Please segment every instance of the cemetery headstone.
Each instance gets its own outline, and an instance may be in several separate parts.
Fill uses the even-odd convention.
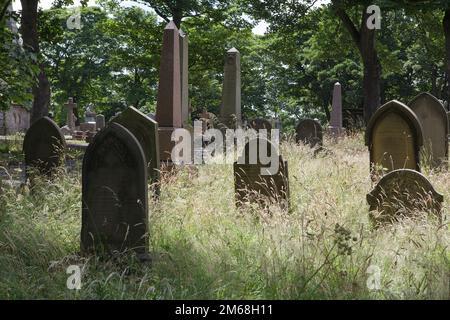
[[[100,114],[98,115],[96,115],[96,129],[99,130],[103,129],[104,128],[106,124],[105,123],[105,116]]]
[[[144,153],[139,142],[129,130],[117,123],[111,123],[95,136],[93,141],[88,147],[84,156],[82,171],[82,213],[81,246],[82,252],[87,253],[113,254],[119,252],[134,250],[140,257],[144,257],[148,252],[148,216],[147,183],[147,166]]]
[[[159,180],[160,163],[159,150],[158,123],[147,116],[134,107],[130,106],[119,115],[113,118],[111,121],[120,124],[130,131],[140,143],[145,155],[148,166],[148,174],[151,182],[156,184]],[[159,195],[159,187],[156,191]]]
[[[311,147],[322,146],[323,144],[323,133],[322,128],[320,124],[317,120],[311,119],[304,119],[299,122],[296,128],[296,143],[302,143]]]
[[[428,93],[421,93],[410,102],[408,106],[413,110],[420,122],[422,127],[423,133],[424,146],[422,155],[426,157],[432,167],[436,167],[440,166],[448,160],[448,122],[446,110],[437,98]]]
[[[163,42],[160,66],[156,118],[159,128],[160,160],[166,162],[171,162],[171,152],[175,144],[171,140],[172,132],[177,128],[182,128],[181,96],[180,79],[181,75],[179,39],[179,31],[172,20],[164,29]]]
[[[270,135],[270,130],[272,129],[272,125],[271,122],[265,119],[257,118],[258,119],[254,119],[249,122],[249,127],[257,131],[262,129],[266,129],[267,130],[267,134]]]
[[[66,124],[71,131],[75,130],[76,124],[75,109],[77,108],[77,104],[75,103],[74,102],[72,97],[70,97],[69,96],[68,101],[65,105],[67,114],[66,117]]]
[[[262,202],[268,201],[271,203],[279,203],[282,208],[289,209],[289,192],[288,169],[288,165],[279,154],[274,146],[270,141],[261,138],[257,138],[247,143],[240,158],[233,166],[234,172],[236,204],[239,205],[243,202],[249,201]],[[270,166],[262,161],[260,150],[261,145],[267,148],[267,156],[275,155],[278,157],[279,165],[277,172],[271,174],[265,169]],[[256,149],[252,150],[251,146],[252,142]],[[252,156],[250,152],[257,152]],[[252,162],[252,157],[257,160]],[[270,174],[262,174],[263,171]]]
[[[342,92],[341,85],[338,81],[337,83],[335,83],[333,91],[332,106],[330,121],[330,131],[333,136],[338,136],[343,133],[343,129],[342,106]]]
[[[241,124],[241,91],[240,58],[240,52],[235,48],[228,50],[224,70],[224,79],[222,93],[222,102],[220,110],[220,121],[229,128],[238,128]]]
[[[376,227],[391,222],[397,221],[404,217],[413,217],[418,214],[429,213],[436,214],[439,218],[443,200],[443,196],[436,192],[429,180],[419,172],[408,169],[400,169],[391,172],[384,176],[367,196],[367,201],[370,207],[370,217],[373,223]]]
[[[383,174],[398,169],[410,169],[420,171],[420,148],[423,144],[422,128],[420,122],[414,112],[407,106],[400,102],[393,100],[380,107],[374,114],[367,125],[365,136],[365,144],[369,147],[371,170],[373,176]]]
[[[23,143],[23,150],[25,158],[26,173],[28,177],[32,173],[36,173],[50,176],[63,162],[64,156],[64,152],[66,145],[65,139],[58,126],[54,121],[47,117],[43,117],[34,122],[26,132]]]

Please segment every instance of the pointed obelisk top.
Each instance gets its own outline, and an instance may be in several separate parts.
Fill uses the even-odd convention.
[[[226,52],[231,53],[239,53],[239,51],[234,47],[230,49]]]
[[[166,25],[165,30],[171,29],[179,31],[178,30],[178,29],[176,25],[173,20],[171,21]]]

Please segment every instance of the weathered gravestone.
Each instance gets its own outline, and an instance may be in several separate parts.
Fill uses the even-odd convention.
[[[158,195],[160,190],[157,186],[159,179],[160,168],[159,147],[158,127],[158,123],[145,115],[134,107],[130,106],[110,121],[120,124],[130,131],[139,142],[144,152],[148,166],[148,174],[151,181],[156,186],[155,190]]]
[[[431,166],[436,167],[440,166],[448,160],[448,122],[446,110],[437,98],[428,93],[421,93],[410,102],[408,106],[413,110],[420,122],[422,127],[423,137],[424,142],[422,155],[428,160]]]
[[[181,30],[179,32],[180,63],[180,77],[181,83],[180,81],[181,95],[181,119],[183,127],[189,126],[189,92],[188,73],[189,69],[188,52],[188,35]]]
[[[65,106],[67,111],[66,120],[66,124],[71,132],[74,130],[75,130],[76,125],[76,121],[75,110],[77,107],[77,105],[74,101],[72,97],[70,97],[69,96],[68,101],[64,106]]]
[[[337,81],[334,86],[333,92],[332,103],[332,108],[330,118],[330,126],[329,128],[332,135],[336,137],[342,134],[344,130],[343,129],[342,106],[342,93],[341,84]]]
[[[311,147],[319,146],[323,146],[323,133],[322,128],[320,124],[317,120],[309,119],[302,119],[298,124],[296,128],[296,143],[302,143]]]
[[[267,200],[271,203],[278,203],[285,209],[289,208],[289,194],[288,165],[278,153],[274,145],[268,140],[261,138],[256,138],[251,140],[246,144],[242,155],[234,165],[235,193],[237,205],[246,201],[255,201],[263,204]],[[274,162],[268,163],[273,160],[278,161],[278,165],[274,166]],[[261,154],[260,150],[263,151],[265,147],[266,151]]]
[[[32,172],[40,174],[51,175],[58,166],[62,165],[64,158],[64,151],[66,147],[65,139],[58,126],[54,121],[47,117],[43,117],[33,123],[26,133],[23,144],[23,150],[25,157],[26,172],[27,176]]]
[[[241,96],[240,53],[236,48],[228,49],[224,70],[224,76],[222,94],[222,102],[220,110],[220,121],[229,128],[238,128],[241,124]]]
[[[96,129],[99,130],[100,130],[104,128],[106,124],[105,117],[105,116],[100,114],[95,116],[97,117],[95,118],[96,122]]]
[[[160,63],[158,91],[156,118],[159,128],[160,160],[166,162],[171,162],[171,153],[175,144],[171,139],[172,132],[177,128],[182,128],[181,93],[181,80],[180,51],[179,44],[180,46],[179,32],[173,21],[167,24],[164,30],[162,51]]]
[[[254,119],[249,122],[249,127],[257,131],[262,129],[266,129],[269,136],[272,128],[272,126],[271,122],[265,119],[257,118],[258,119]]]
[[[419,154],[420,148],[423,144],[423,140],[421,124],[413,111],[403,103],[393,100],[380,107],[374,114],[368,123],[365,134],[365,144],[369,147],[370,156],[371,172],[376,175],[392,171],[398,169],[411,169],[420,171],[420,165]]]
[[[82,252],[88,253],[92,252],[110,254],[133,250],[143,257],[148,253],[148,213],[147,166],[144,153],[139,142],[128,129],[117,123],[110,123],[107,127],[98,133],[87,149],[83,160],[82,175],[82,215],[81,246]]]
[[[416,171],[408,169],[400,169],[391,172],[386,175],[380,180],[375,188],[367,196],[367,201],[370,207],[370,217],[375,226],[377,227],[386,223],[397,221],[403,217],[413,217],[418,215],[416,214],[431,213],[440,216],[443,199],[442,195],[437,193],[427,178],[420,173]]]

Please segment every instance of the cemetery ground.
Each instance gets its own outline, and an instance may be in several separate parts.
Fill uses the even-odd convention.
[[[309,147],[299,146],[292,142],[284,142],[281,146],[283,156],[289,163],[290,195],[290,212],[274,207],[264,210],[254,204],[245,204],[239,209],[235,207],[233,172],[232,165],[202,165],[195,169],[181,168],[174,173],[163,177],[160,200],[155,201],[149,194],[149,219],[151,264],[141,264],[130,254],[113,260],[105,260],[92,256],[80,256],[81,198],[81,162],[63,172],[51,182],[37,181],[34,187],[8,187],[7,178],[3,177],[0,218],[0,299],[283,299],[449,299],[450,239],[448,219],[450,192],[450,171],[431,170],[424,164],[422,171],[444,197],[442,223],[433,218],[402,221],[376,230],[370,225],[366,195],[373,187],[369,174],[369,157],[362,133],[355,133],[335,143],[326,137],[324,144],[327,151],[316,154]],[[21,145],[13,140],[3,149],[1,164],[14,178],[15,170],[6,165],[20,161]],[[67,267],[75,264],[82,266],[82,290],[67,290]],[[80,154],[72,154],[72,158],[80,158]],[[376,285],[377,272],[381,283]]]

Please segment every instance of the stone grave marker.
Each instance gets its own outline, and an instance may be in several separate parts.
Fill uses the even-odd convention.
[[[342,106],[342,90],[340,82],[336,82],[334,86],[333,92],[332,103],[332,107],[330,121],[330,128],[329,126],[330,131],[333,136],[338,136],[343,133],[343,129]]]
[[[113,122],[95,136],[93,141],[88,147],[84,156],[82,171],[82,213],[81,248],[83,253],[103,253],[110,254],[133,250],[143,259],[148,252],[148,212],[147,167],[144,153],[140,144],[131,132],[121,125]]]
[[[429,180],[420,173],[414,170],[406,169],[399,169],[391,172],[384,176],[367,196],[367,201],[370,207],[370,217],[375,226],[377,227],[386,223],[397,221],[403,217],[412,217],[418,213],[429,213],[436,214],[439,218],[443,200],[443,196],[435,191]]]
[[[420,122],[414,112],[407,106],[395,100],[393,100],[380,107],[374,114],[367,125],[365,136],[365,144],[369,147],[372,177],[398,169],[410,169],[420,171],[420,158],[419,154],[420,148],[423,144],[422,128]]]
[[[272,203],[276,202],[280,204],[282,208],[289,209],[289,192],[288,169],[287,161],[284,161],[282,157],[277,151],[274,145],[268,140],[261,138],[255,138],[246,144],[242,155],[233,166],[234,172],[236,204],[238,205],[243,202],[248,201],[263,201],[267,200]],[[263,161],[259,152],[261,147],[267,148],[267,156],[275,155],[279,162],[278,170],[275,172],[269,172],[267,168],[270,166]]]
[[[69,96],[68,101],[64,106],[65,106],[67,111],[66,120],[66,124],[68,127],[70,131],[71,131],[75,130],[76,124],[76,120],[75,111],[74,111],[77,107],[77,105],[74,101],[72,97],[70,97]]]
[[[130,106],[120,114],[112,119],[111,121],[122,125],[132,133],[139,142],[144,152],[148,166],[148,175],[152,182],[156,187],[159,180],[160,167],[159,148],[158,123],[147,116],[134,107]],[[156,188],[156,193],[159,194],[159,188]]]
[[[180,77],[181,81],[180,85],[181,91],[181,118],[183,127],[189,126],[189,86],[188,79],[189,63],[188,56],[189,58],[188,51],[188,35],[181,30],[179,32],[180,63],[180,73],[181,73]]]
[[[432,167],[439,167],[448,160],[448,122],[446,110],[437,98],[428,93],[421,93],[412,100],[408,105],[414,112],[421,123],[424,143],[422,156],[424,156],[429,162]]]
[[[54,171],[58,167],[63,163],[66,144],[65,139],[58,126],[54,121],[47,117],[43,117],[34,122],[26,132],[23,143],[23,150],[25,157],[26,174],[35,173],[42,174],[50,176]]]
[[[164,29],[162,51],[160,64],[158,92],[156,118],[159,128],[160,160],[166,162],[171,163],[171,152],[175,144],[171,139],[172,132],[177,128],[182,128],[181,93],[181,73],[179,40],[179,31],[172,20]]]
[[[320,124],[317,120],[311,119],[302,119],[298,124],[296,128],[296,143],[302,143],[311,147],[322,146],[323,144],[323,133],[322,128]]]
[[[231,48],[227,53],[224,70],[224,79],[222,93],[222,102],[220,110],[220,121],[229,128],[238,128],[241,124],[241,91],[240,58],[240,52],[235,48]]]
[[[98,114],[100,115],[96,115],[96,129],[99,130],[103,129],[104,128],[106,124],[105,117],[104,115]]]

